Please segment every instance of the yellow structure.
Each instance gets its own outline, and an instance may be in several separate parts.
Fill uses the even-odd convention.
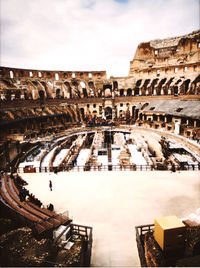
[[[177,249],[184,247],[185,231],[185,226],[180,219],[175,216],[167,216],[169,217],[164,217],[156,219],[155,220],[154,225],[155,223],[154,233],[154,237],[157,242],[163,251],[169,251]]]

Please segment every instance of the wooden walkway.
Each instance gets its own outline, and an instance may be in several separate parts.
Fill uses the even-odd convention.
[[[61,214],[58,214],[49,210],[45,208],[41,208],[36,205],[30,201],[27,201],[21,202],[19,196],[19,191],[16,186],[13,179],[6,175],[5,175],[1,177],[2,183],[0,190],[2,200],[6,205],[12,209],[26,220],[30,227],[31,227],[39,234],[40,234],[48,230],[53,230],[61,225],[66,225],[68,224],[73,221],[69,218]]]

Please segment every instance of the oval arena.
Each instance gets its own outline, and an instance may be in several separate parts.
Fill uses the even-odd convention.
[[[26,218],[30,227],[40,234],[50,231],[55,231],[58,227],[72,222],[72,233],[76,228],[76,224],[80,226],[89,226],[93,228],[93,240],[91,254],[91,266],[139,266],[139,261],[135,239],[134,226],[152,223],[157,216],[174,215],[183,218],[199,208],[200,196],[200,142],[200,69],[199,65],[200,47],[200,32],[196,31],[184,36],[162,40],[156,40],[139,44],[131,64],[128,77],[113,77],[107,78],[106,71],[77,72],[65,71],[31,70],[6,67],[0,67],[0,126],[1,186],[1,203],[22,220]],[[34,204],[21,202],[17,185],[16,173],[27,183],[26,189],[40,200],[44,206],[39,208]],[[46,209],[49,202],[55,207],[53,212]],[[52,183],[52,192],[49,188],[49,179]]]

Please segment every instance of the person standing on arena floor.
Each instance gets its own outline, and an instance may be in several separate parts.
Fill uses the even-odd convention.
[[[49,180],[49,187],[52,192],[52,182],[53,181]]]

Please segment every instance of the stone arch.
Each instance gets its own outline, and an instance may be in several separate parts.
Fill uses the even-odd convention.
[[[142,120],[143,120],[143,113],[140,113],[139,115],[139,119]]]
[[[135,119],[135,110],[136,106],[132,106],[132,118]]]
[[[93,81],[89,81],[88,83],[89,91],[89,96],[91,97],[95,97],[96,95],[94,84],[94,82]]]
[[[114,90],[118,90],[118,83],[119,82],[115,81],[113,83],[113,88]]]
[[[105,108],[105,115],[106,119],[112,119],[112,108],[108,106]]]
[[[178,93],[178,86],[175,86],[171,89],[173,89],[173,93],[174,95],[178,95],[179,91]]]
[[[173,82],[174,78],[175,77],[171,77],[167,82],[165,86],[167,91],[169,92],[166,94],[170,95],[174,93],[172,93],[172,88],[171,83]]]
[[[138,96],[139,94],[139,87],[135,87],[134,90],[134,96]]]
[[[43,99],[44,101],[45,95],[43,90],[39,90],[38,94],[39,92],[39,97],[42,101]]]
[[[77,112],[72,105],[71,107],[70,105],[70,109],[72,113],[74,118],[75,118],[75,122],[78,122],[78,117]]]
[[[161,80],[158,85],[157,94],[157,95],[161,95],[162,93],[162,87],[165,82],[166,82],[166,78],[165,78],[161,79]]]
[[[120,96],[124,96],[124,89],[120,89]]]
[[[111,89],[109,88],[105,88],[104,93],[106,98],[107,97],[111,97]]]
[[[121,110],[119,112],[119,118],[124,118],[124,112],[125,111]]]
[[[132,90],[133,89],[129,88],[127,90],[127,96],[132,96]]]
[[[193,89],[194,93],[195,94],[200,94],[200,75],[198,75],[193,82],[194,86],[194,91]]]
[[[83,98],[87,98],[88,96],[87,90],[86,87],[86,83],[85,82],[81,80],[80,83],[81,93],[81,95]]]
[[[146,79],[144,82],[143,87],[142,85],[142,89],[143,95],[149,95],[149,91],[148,91],[147,87],[150,81],[150,79]]]
[[[80,111],[82,116],[83,121],[85,118],[85,114],[83,106],[81,109],[80,107]]]
[[[83,118],[80,110],[78,106],[76,109],[76,110],[78,118],[78,120],[79,122],[83,120]]]
[[[74,117],[74,113],[71,111],[71,107],[69,107],[65,106],[65,111],[66,109],[67,113],[70,117],[72,123],[74,123],[75,122]]]
[[[44,81],[39,82],[42,84],[45,90],[47,98],[54,98],[55,97],[55,93],[53,91],[53,85],[50,81],[46,82]]]
[[[64,84],[64,97],[71,98],[72,98],[72,90],[69,82],[67,81],[65,81]]]
[[[136,85],[136,87],[140,87],[141,83],[142,83],[142,79],[138,79],[140,80],[137,80]]]
[[[189,94],[190,93],[189,86],[191,81],[192,80],[188,79],[184,81],[181,87],[181,93],[185,94]]]
[[[60,88],[57,88],[56,91],[56,98],[60,98],[61,96],[61,94],[60,96],[61,92]]]
[[[81,98],[80,92],[78,88],[78,82],[76,81],[72,81],[71,83],[72,93],[72,97],[77,98]]]
[[[130,118],[130,111],[129,106],[128,104],[125,114],[126,120],[129,120]]]
[[[155,80],[154,78],[151,84],[151,88],[152,92],[153,95],[157,95],[156,88],[157,83],[159,79],[157,77]]]
[[[25,99],[29,99],[30,98],[36,100],[34,99],[38,99],[40,98],[38,89],[36,87],[32,82],[28,80],[27,83],[27,87],[24,87],[23,89],[24,97]]]
[[[93,118],[97,118],[97,111],[95,110],[93,110],[92,115]]]

